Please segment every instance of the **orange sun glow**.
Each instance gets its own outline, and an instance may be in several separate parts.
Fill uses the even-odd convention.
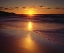
[[[35,12],[33,9],[29,9],[26,11],[26,15],[27,14],[31,16],[36,13]]]

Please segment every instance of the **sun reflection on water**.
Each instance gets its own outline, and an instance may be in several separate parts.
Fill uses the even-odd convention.
[[[28,22],[28,30],[31,31],[32,31],[32,22]]]
[[[23,40],[22,40],[22,45],[21,45],[24,48],[28,50],[29,50],[30,53],[35,52],[35,50],[37,50],[36,48],[37,48],[37,46],[36,43],[32,40],[31,33],[28,33],[27,36],[25,38],[23,38]],[[22,45],[23,45],[23,46]]]
[[[39,46],[38,45],[33,39],[31,33],[29,32],[24,38],[20,39],[19,43],[20,45],[18,46],[26,49],[28,50],[24,51],[22,52],[31,53],[41,53],[40,50]]]
[[[34,46],[31,38],[30,33],[28,33],[27,37],[25,39],[25,46],[28,50],[29,49],[33,46]]]

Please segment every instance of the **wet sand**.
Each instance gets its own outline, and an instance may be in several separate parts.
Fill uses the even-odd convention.
[[[37,33],[36,33],[32,31],[23,30],[16,28],[18,29],[14,28],[0,28],[0,53],[64,53],[64,46],[62,46],[58,44],[56,44],[46,39]],[[44,34],[46,34],[45,32]],[[50,38],[51,38],[51,37],[50,36]]]
[[[36,33],[40,34],[40,35],[48,40],[49,40],[57,44],[63,45],[64,47],[64,29],[61,29],[57,30],[46,30],[48,31],[44,30],[46,31],[40,30],[35,30]]]

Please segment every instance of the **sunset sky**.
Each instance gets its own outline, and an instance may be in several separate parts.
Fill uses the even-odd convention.
[[[13,12],[17,14],[26,14],[31,13],[36,14],[64,14],[64,0],[0,0],[0,10],[1,10],[9,12]],[[31,11],[32,12],[30,12],[30,11]]]

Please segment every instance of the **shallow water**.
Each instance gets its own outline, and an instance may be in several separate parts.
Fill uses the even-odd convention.
[[[47,30],[60,29],[64,28],[64,25],[63,24],[51,23],[40,23],[34,22],[28,21],[30,22],[2,22],[2,24],[0,28],[0,35],[1,33],[0,37],[0,41],[1,45],[0,43],[0,49],[1,49],[0,53],[64,53],[64,46],[59,45],[52,42],[44,38],[32,30]]]
[[[1,22],[2,25],[6,25],[7,26],[20,28],[24,30],[27,30],[29,22],[31,22],[32,26],[32,30],[53,30],[60,29],[64,29],[64,24],[55,23],[51,23],[43,22],[45,23],[41,22],[43,23],[38,22],[34,22],[30,21],[26,22],[22,21],[24,22]]]

